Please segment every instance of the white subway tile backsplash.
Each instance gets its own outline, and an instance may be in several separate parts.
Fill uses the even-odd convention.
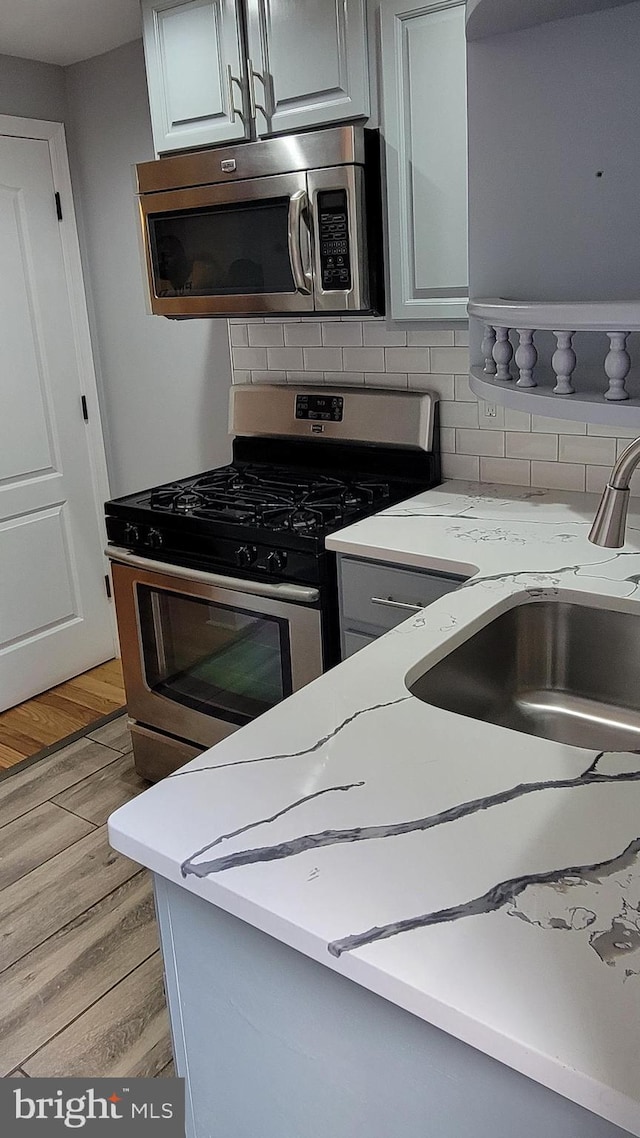
[[[322,341],[322,325],[314,322],[302,322],[294,324],[288,324],[284,326],[284,341],[287,346],[308,346],[321,345]]]
[[[431,391],[435,392],[441,399],[450,400],[454,400],[454,377],[449,375],[442,375],[430,373],[424,374],[409,374],[408,378],[409,382],[409,388],[414,390]]]
[[[386,370],[419,374],[431,371],[431,350],[427,347],[385,348]],[[444,371],[447,369],[434,369]]]
[[[454,400],[442,400],[440,403],[440,415],[442,426],[474,428],[478,428],[478,407],[477,403],[467,402],[458,402]]]
[[[431,350],[431,365],[434,371],[443,373],[447,372],[456,373],[469,372],[469,352],[467,348],[461,347],[436,347]]]
[[[263,347],[244,347],[240,346],[232,348],[232,357],[233,367],[243,370],[263,369],[267,368],[267,350]]]
[[[480,477],[480,459],[476,456],[471,456],[447,453],[442,455],[442,472],[444,478],[459,479],[474,481],[478,481]]]
[[[304,367],[312,370],[331,371],[342,370],[343,362],[342,349],[339,347],[304,347],[303,354]]]
[[[377,347],[344,347],[343,352],[343,365],[346,370],[369,372],[384,372],[385,366],[384,349]]]
[[[504,458],[482,457],[480,461],[480,481],[526,486],[530,485],[530,465],[529,461],[513,458]]]
[[[561,462],[611,466],[615,460],[616,454],[616,440],[586,435],[582,436],[559,434],[559,458]]]
[[[406,373],[385,372],[379,373],[366,372],[364,379],[366,385],[376,387],[385,387],[402,388],[406,389],[408,386],[408,377]]]
[[[229,321],[234,383],[282,383],[340,387],[365,386],[436,392],[440,401],[444,477],[561,489],[601,491],[615,458],[637,432],[633,428],[600,426],[528,413],[478,400],[468,381],[467,329],[399,328],[380,319],[320,317],[309,320],[297,318],[233,319]],[[640,493],[640,471],[632,481],[632,491]]]
[[[585,465],[546,461],[531,461],[531,485],[537,487],[583,491],[585,487]]]
[[[340,386],[357,386],[365,384],[365,375],[361,372],[324,372],[325,383]]]
[[[252,325],[248,325],[248,340],[250,345],[260,347],[281,346],[284,342],[283,325],[278,323],[268,323],[270,324]]]
[[[477,397],[470,387],[468,374],[463,375],[455,375],[455,397],[456,401],[464,401],[477,402]]]
[[[556,434],[567,434],[586,435],[586,424],[577,421],[557,419],[535,414],[532,415],[531,430]]]
[[[383,347],[406,346],[407,340],[407,333],[403,331],[389,329],[384,321],[378,320],[363,322],[363,341],[366,346],[379,346]]]
[[[330,323],[325,323],[321,326],[322,332],[322,341],[324,345],[331,346],[353,346],[362,344],[362,324],[359,322],[332,322]]]
[[[286,372],[277,370],[252,370],[251,375],[253,384],[277,384],[286,382]]]
[[[505,424],[505,428],[512,431],[520,431],[527,432],[531,430],[531,414],[510,408],[505,407],[505,413],[504,418]]]
[[[500,432],[492,432],[472,429],[456,428],[456,453],[484,456],[504,457],[504,434]]]
[[[508,458],[515,459],[530,459],[554,461],[558,459],[558,436],[550,434],[519,432],[507,431],[506,436],[506,446],[505,453]]]
[[[440,427],[440,437],[441,449],[443,453],[456,453],[456,433],[454,428],[444,427]]]
[[[407,345],[411,347],[454,346],[454,332],[442,330],[421,330],[417,329],[407,331]]]
[[[231,346],[248,346],[248,325],[244,324],[234,324],[230,323],[229,328],[230,340]]]
[[[325,381],[323,372],[302,370],[288,370],[286,373],[286,382],[290,384],[311,384],[315,386],[323,386]]]
[[[269,370],[273,369],[286,371],[293,370],[302,370],[306,366],[303,360],[303,349],[299,347],[287,346],[285,347],[276,347],[267,349],[268,366]]]

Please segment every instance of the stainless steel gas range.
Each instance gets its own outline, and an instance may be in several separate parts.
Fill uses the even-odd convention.
[[[335,559],[323,544],[331,532],[440,482],[437,398],[431,394],[365,389],[265,386],[236,386],[232,391],[230,420],[233,436],[233,461],[229,465],[107,503],[106,516],[124,675],[136,767],[143,776],[155,781],[244,725],[335,664],[339,659]]]

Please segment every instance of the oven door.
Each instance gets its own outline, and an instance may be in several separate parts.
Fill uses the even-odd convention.
[[[280,312],[313,312],[314,304],[306,172],[302,172],[221,184],[143,194],[140,198],[142,229],[149,283],[151,311],[156,314],[173,317]]]
[[[113,580],[129,716],[139,722],[203,746],[213,745],[322,673],[322,633],[317,589],[293,585],[249,582],[155,562],[118,550],[112,563]]]

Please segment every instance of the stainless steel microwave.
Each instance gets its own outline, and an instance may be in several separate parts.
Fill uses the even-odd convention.
[[[377,134],[358,125],[348,125],[164,158],[136,166],[151,312],[173,318],[275,314],[366,314],[383,312],[381,255],[380,188]]]

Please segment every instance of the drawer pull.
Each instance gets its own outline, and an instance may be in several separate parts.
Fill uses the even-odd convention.
[[[415,612],[420,611],[426,606],[422,604],[417,604],[399,601],[389,598],[371,597],[371,603],[378,605],[395,609],[405,610]]]

